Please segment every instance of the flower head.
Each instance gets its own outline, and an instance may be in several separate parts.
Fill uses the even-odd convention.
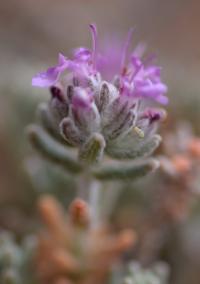
[[[37,74],[32,81],[32,85],[40,87],[49,87],[54,90],[50,104],[51,115],[57,118],[55,126],[60,128],[63,137],[72,145],[76,145],[81,146],[94,132],[102,135],[106,143],[106,149],[109,154],[118,157],[123,145],[126,149],[125,157],[130,157],[135,156],[139,146],[144,146],[147,141],[152,143],[152,138],[157,128],[158,123],[164,116],[163,111],[156,109],[149,109],[148,104],[150,100],[163,105],[167,104],[168,100],[166,96],[167,88],[165,84],[161,81],[161,68],[152,63],[152,57],[143,60],[143,56],[145,48],[144,44],[140,44],[129,54],[129,50],[133,29],[129,31],[127,39],[123,45],[108,46],[101,52],[97,43],[97,30],[95,25],[91,24],[90,28],[92,36],[92,49],[81,47],[74,50],[71,59],[60,54],[57,65],[48,69],[44,72]],[[141,137],[146,138],[140,142]]]
[[[38,74],[33,78],[32,83],[34,86],[43,87],[49,87],[55,85],[59,82],[61,74],[65,71],[71,73],[73,78],[75,78],[80,85],[87,86],[83,84],[84,80],[89,84],[90,79],[97,74],[105,80],[111,76],[105,76],[111,71],[109,75],[113,75],[113,79],[118,76],[120,83],[120,90],[119,95],[126,95],[132,97],[132,99],[139,98],[150,98],[162,104],[166,104],[169,101],[165,95],[167,91],[166,84],[162,83],[160,75],[161,68],[151,63],[151,60],[142,60],[142,56],[145,48],[144,45],[138,45],[130,55],[127,63],[127,55],[133,31],[132,28],[129,32],[128,37],[123,47],[110,45],[105,48],[103,53],[97,51],[97,30],[95,26],[91,24],[90,26],[93,42],[93,47],[92,51],[87,48],[81,47],[74,50],[73,56],[72,60],[67,58],[61,54],[59,54],[59,59],[57,65],[48,69],[44,72]],[[67,81],[66,84],[71,82]],[[67,78],[72,78],[68,76]]]

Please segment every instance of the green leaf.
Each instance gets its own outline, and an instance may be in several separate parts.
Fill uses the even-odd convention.
[[[72,173],[77,173],[81,172],[82,168],[80,164],[76,161],[75,156],[73,155],[71,149],[70,151],[64,146],[60,144],[55,140],[45,131],[40,127],[35,125],[31,125],[33,126],[28,127],[28,135],[31,143],[34,148],[47,159],[50,161],[55,163],[61,166],[67,170]]]
[[[42,125],[49,133],[54,134],[55,134],[55,125],[53,123],[51,115],[47,104],[46,103],[42,103],[38,106],[37,111],[37,116]]]
[[[156,149],[159,145],[162,139],[160,135],[153,135],[152,137],[147,140],[145,140],[142,138],[138,137],[137,141],[137,145],[133,139],[133,141],[132,145],[125,145],[123,143],[121,146],[119,142],[119,145],[109,145],[106,150],[107,154],[114,158],[119,159],[133,159],[145,157],[150,156]],[[131,140],[130,143],[131,144]]]
[[[124,163],[120,163],[116,164],[116,162],[108,166],[106,166],[93,170],[93,175],[96,179],[103,180],[135,180],[135,179],[143,177],[148,174],[154,171],[159,167],[159,163],[157,160],[153,159],[148,159],[148,160],[137,162],[132,163],[128,162]]]

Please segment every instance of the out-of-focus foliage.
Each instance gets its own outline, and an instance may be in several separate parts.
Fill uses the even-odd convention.
[[[169,272],[168,268],[165,264],[161,263],[157,263],[153,266],[155,267],[147,268],[148,269],[143,268],[136,262],[131,262],[129,266],[129,272],[128,276],[124,279],[124,284],[164,284],[168,283],[168,274]]]
[[[21,245],[17,244],[12,234],[1,230],[0,239],[0,280],[2,284],[23,284],[30,283],[30,284],[34,283],[34,273],[32,270],[32,256],[35,244],[35,239],[30,237],[23,241]]]

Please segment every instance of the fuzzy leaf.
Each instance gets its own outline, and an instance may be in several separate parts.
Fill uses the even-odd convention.
[[[98,162],[102,159],[104,151],[105,145],[105,141],[102,135],[98,133],[94,133],[82,147],[80,150],[79,154],[79,158],[80,160],[89,164],[93,164]]]
[[[153,159],[149,159],[144,161],[136,163],[119,163],[117,166],[116,163],[110,164],[112,165],[102,167],[95,170],[93,172],[94,177],[100,180],[134,180],[138,178],[142,177],[154,171],[158,168],[159,164],[158,160]]]
[[[52,121],[51,115],[49,111],[48,106],[46,103],[41,103],[38,108],[37,111],[37,115],[39,119],[39,120],[44,128],[50,133],[53,134],[51,133],[55,134],[55,128]]]
[[[33,125],[29,127],[28,128],[28,133],[30,141],[33,147],[48,160],[57,164],[61,166],[67,170],[72,173],[79,173],[81,170],[81,166],[75,159],[71,152],[72,151],[69,151],[62,145],[57,142],[40,127],[38,126]]]
[[[41,103],[38,108],[37,110],[37,114],[39,121],[43,127],[47,130],[47,132],[51,135],[57,140],[63,144],[70,146],[72,146],[68,141],[64,140],[59,131],[59,128],[57,124],[53,118],[50,110],[48,105],[45,103]]]
[[[162,140],[160,135],[153,135],[152,137],[147,140],[142,138],[137,137],[137,145],[134,140],[133,138],[133,142],[132,145],[130,140],[130,145],[125,146],[122,142],[121,146],[120,143],[117,145],[109,145],[106,149],[107,154],[114,158],[119,159],[133,159],[150,156],[156,149],[159,145],[161,141]]]

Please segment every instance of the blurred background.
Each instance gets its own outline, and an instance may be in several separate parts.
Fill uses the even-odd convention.
[[[68,0],[43,0],[39,1],[29,0],[1,0],[0,5],[0,94],[1,98],[0,109],[0,228],[15,230],[19,235],[32,228],[35,212],[34,203],[38,195],[42,192],[56,192],[62,198],[67,184],[69,200],[73,193],[73,183],[66,176],[39,159],[32,151],[27,141],[24,128],[35,119],[35,111],[39,101],[48,100],[48,91],[31,88],[31,79],[34,74],[57,62],[57,56],[59,52],[69,55],[71,49],[78,46],[91,46],[91,41],[88,26],[90,22],[96,22],[100,38],[112,36],[117,36],[124,39],[130,27],[136,27],[133,41],[135,45],[140,41],[146,42],[150,51],[155,51],[159,63],[163,68],[163,77],[169,88],[170,105],[168,106],[169,116],[177,119],[190,121],[197,134],[200,134],[200,126],[199,122],[200,92],[199,76],[200,72],[200,38],[199,34],[200,20],[200,1],[194,0],[175,0],[171,1],[157,0]],[[184,252],[176,251],[181,254],[176,283],[199,283],[200,279],[198,268],[200,264],[200,251],[193,243],[199,239],[200,233],[200,222],[195,217],[184,229],[183,239],[188,246]],[[188,277],[181,275],[182,268],[187,270]],[[195,228],[195,235],[191,233],[190,227]],[[193,282],[187,280],[193,275]],[[195,264],[191,265],[191,261],[195,259]],[[195,252],[194,259],[190,256]]]

